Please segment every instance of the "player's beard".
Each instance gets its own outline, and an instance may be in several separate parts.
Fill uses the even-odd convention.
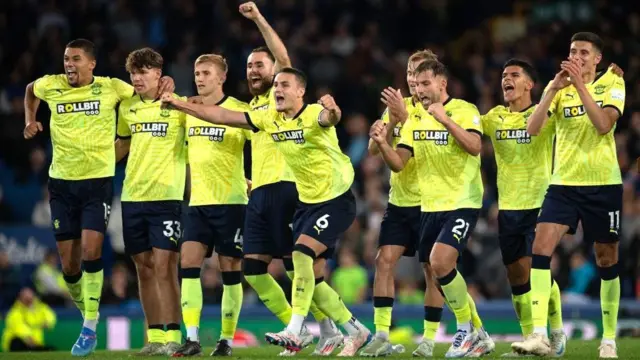
[[[262,78],[261,81],[260,85],[258,88],[254,88],[251,83],[251,79],[247,79],[247,82],[250,93],[254,96],[258,96],[264,94],[271,88],[273,83],[271,80],[267,80],[266,78]]]

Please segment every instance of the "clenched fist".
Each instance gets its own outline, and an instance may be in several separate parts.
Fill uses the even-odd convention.
[[[239,12],[245,17],[251,20],[256,20],[261,15],[256,4],[253,2],[248,2],[241,4],[239,8]]]

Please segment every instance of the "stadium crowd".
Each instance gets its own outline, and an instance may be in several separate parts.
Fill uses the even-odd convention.
[[[623,68],[627,87],[627,107],[615,130],[619,162],[624,178],[624,202],[621,244],[621,285],[623,298],[640,298],[640,175],[637,168],[640,155],[640,13],[621,2],[613,5],[600,1],[535,1],[515,1],[468,2],[461,0],[419,1],[342,0],[256,1],[285,43],[295,66],[307,72],[309,80],[308,102],[315,102],[321,94],[332,92],[345,115],[338,129],[343,150],[350,158],[356,170],[357,220],[346,234],[328,272],[335,288],[347,304],[369,301],[378,231],[387,201],[389,170],[380,158],[367,155],[368,128],[381,114],[380,90],[389,85],[399,88],[408,96],[405,77],[406,59],[411,50],[429,47],[448,65],[453,77],[449,81],[449,94],[476,104],[482,114],[501,102],[500,76],[502,63],[514,56],[532,61],[542,78],[535,91],[537,97],[566,55],[569,37],[574,31],[592,30],[600,33],[606,44],[603,67],[613,62]],[[208,0],[156,0],[142,1],[70,0],[11,0],[0,3],[0,168],[0,227],[14,225],[50,226],[46,184],[51,152],[47,107],[41,105],[38,119],[45,124],[45,131],[30,142],[23,139],[25,85],[39,76],[61,72],[64,47],[68,40],[84,36],[98,45],[96,74],[128,80],[124,64],[128,51],[148,45],[164,54],[166,74],[173,77],[179,95],[194,95],[193,60],[201,53],[212,52],[224,55],[230,66],[225,89],[229,94],[245,101],[250,99],[245,80],[245,59],[251,49],[262,44],[261,34],[238,14],[236,2]],[[510,293],[498,246],[496,168],[489,140],[483,145],[482,162],[485,196],[481,219],[460,266],[477,300],[509,297]],[[598,296],[598,279],[590,246],[584,246],[580,232],[565,239],[554,257],[552,269],[567,301],[579,301]],[[137,298],[134,271],[123,252],[119,199],[115,197],[108,234],[117,257],[102,302],[106,304],[123,304]],[[404,258],[397,275],[399,303],[422,304],[423,273],[416,259]],[[203,271],[204,303],[219,303],[223,287],[214,258]],[[46,269],[35,273],[42,297],[57,305],[55,282],[45,280],[55,275],[56,257],[47,257]],[[21,287],[12,283],[18,270],[0,249],[0,288]],[[283,268],[274,262],[270,269],[282,283],[289,283]],[[121,193],[124,163],[117,168],[116,194]],[[259,302],[248,287],[245,302]],[[62,301],[72,305],[62,292]]]

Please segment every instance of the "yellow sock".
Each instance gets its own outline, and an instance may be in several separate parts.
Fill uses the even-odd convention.
[[[471,323],[471,312],[468,301],[467,290],[467,286],[462,276],[454,269],[451,274],[444,277],[445,278],[438,279],[447,300],[447,302],[451,309],[454,313],[458,324]],[[447,282],[452,274],[454,278]]]
[[[257,293],[260,299],[271,312],[284,324],[288,324],[291,318],[292,310],[284,292],[275,280],[270,274],[263,274],[259,275],[245,275],[245,278],[250,285]]]
[[[203,305],[203,298],[200,278],[186,278],[182,277],[181,293],[182,315],[185,328],[194,327],[199,328],[201,312]]]
[[[150,343],[159,343],[164,344],[165,342],[165,333],[163,329],[157,329],[153,328],[155,329],[148,329],[147,332],[147,342]]]
[[[442,315],[443,308],[434,307],[428,306],[424,306],[423,338],[427,340],[435,340],[436,335],[439,328]]]
[[[531,305],[530,290],[524,294],[516,295],[512,295],[512,300],[514,307],[515,312],[520,324],[523,336],[525,337],[529,335],[533,332],[533,322],[531,310]]]
[[[328,316],[321,311],[317,306],[315,302],[316,301],[312,301],[309,310],[318,323],[319,323],[328,318]],[[294,276],[294,271],[286,271],[287,275],[292,281]]]
[[[292,313],[304,317],[308,315],[309,310],[313,297],[315,283],[315,279],[313,265],[314,259],[311,257],[299,251],[293,251],[292,258],[295,272],[292,287]]]
[[[230,285],[223,285],[223,292],[221,308],[222,317],[221,334],[221,339],[233,340],[237,326],[243,299],[243,293],[242,284],[240,282]],[[241,280],[241,271],[230,273],[237,273],[237,279]],[[223,277],[227,272],[223,272]]]
[[[69,276],[65,275],[63,276],[65,281],[71,297],[74,303],[80,311],[83,317],[85,308],[84,305],[83,282],[82,271],[75,275]]]
[[[98,260],[84,261],[85,268],[83,290],[85,313],[85,320],[98,320],[98,312],[103,285],[103,280],[104,280],[102,259],[96,259]]]
[[[534,332],[543,331],[546,333],[548,317],[548,310],[551,288],[550,257],[538,255],[534,254],[532,258],[532,266],[530,278],[531,288],[530,296],[532,305],[531,307]]]
[[[603,329],[603,339],[608,340],[614,340],[616,337],[616,333],[619,307],[620,297],[620,281],[618,273],[618,264],[613,265],[613,266],[605,268],[598,267],[601,279],[601,285],[600,294]]]
[[[556,281],[553,281],[550,293],[548,313],[549,322],[551,330],[558,330],[563,329],[562,310],[561,297],[561,293]]]
[[[379,297],[373,296],[374,314],[374,323],[376,330],[376,334],[389,334],[391,323],[394,298],[388,297]]]
[[[172,342],[180,344],[182,341],[182,334],[180,330],[168,330],[164,332],[164,336],[165,338],[164,343]]]
[[[474,301],[470,294],[469,295],[467,291],[467,302],[468,302],[471,314],[472,321],[472,325],[477,329],[482,329],[483,325],[481,318],[480,318]]]
[[[331,315],[329,316],[336,324],[342,325],[346,323],[351,319],[352,315],[343,302],[340,297],[326,282],[323,281],[316,285],[313,294],[313,299],[317,304],[321,304],[320,308],[322,312]]]

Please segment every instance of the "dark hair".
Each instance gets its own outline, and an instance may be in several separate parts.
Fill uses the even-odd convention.
[[[163,58],[159,53],[152,49],[147,47],[148,48],[144,48],[132,51],[128,56],[126,60],[126,70],[130,73],[136,70],[140,70],[144,68],[153,68],[162,69],[163,63]]]
[[[604,47],[604,43],[602,39],[596,34],[591,32],[578,32],[573,35],[571,39],[572,43],[576,41],[583,41],[591,43],[598,51],[602,53]]]
[[[446,66],[441,62],[437,60],[426,60],[418,65],[415,70],[414,73],[417,75],[424,72],[431,70],[434,76],[443,76],[448,79],[448,72]]]
[[[507,60],[503,66],[502,70],[503,70],[510,66],[516,66],[520,67],[527,76],[531,79],[534,84],[538,81],[537,74],[535,68],[527,61],[515,58]]]
[[[73,48],[82,49],[90,58],[95,59],[95,47],[94,43],[86,39],[80,38],[70,41],[66,46],[66,48]]]
[[[278,74],[281,73],[293,74],[296,78],[298,82],[302,85],[302,87],[306,88],[307,82],[307,78],[305,74],[305,73],[298,69],[290,67],[285,67],[278,72]]]
[[[255,48],[250,52],[253,53],[258,53],[262,52],[266,53],[268,57],[271,61],[275,63],[275,61],[276,61],[274,56],[268,47],[264,46],[260,46],[260,47]]]

